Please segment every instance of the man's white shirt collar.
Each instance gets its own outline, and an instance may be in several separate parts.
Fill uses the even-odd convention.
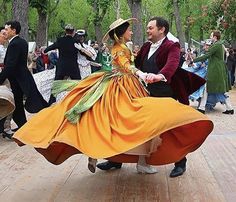
[[[148,58],[149,59],[161,45],[166,37],[163,38],[155,43],[152,43],[151,41],[150,51],[149,49]]]
[[[16,37],[20,35],[17,35],[13,36],[10,40],[9,38],[9,43]]]

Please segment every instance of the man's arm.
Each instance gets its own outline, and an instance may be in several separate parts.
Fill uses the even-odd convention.
[[[10,76],[17,74],[17,66],[20,54],[20,48],[18,44],[14,43],[15,44],[11,44],[8,46],[7,55],[7,59],[6,57],[3,70],[0,74],[0,85]]]
[[[52,50],[58,49],[59,47],[58,39],[56,42],[49,46],[44,50],[44,53],[46,53]]]
[[[165,77],[166,81],[166,82],[170,83],[173,75],[174,75],[179,65],[180,57],[180,47],[179,43],[175,42],[169,49],[169,51],[167,61],[164,67],[160,70],[159,74],[161,74]]]
[[[203,55],[194,59],[193,60],[194,63],[207,60],[211,55],[211,52],[207,51],[209,52],[207,52]]]
[[[146,80],[147,83],[151,83],[158,82],[162,81],[170,83],[171,81],[172,76],[174,75],[176,71],[179,66],[180,54],[180,47],[179,43],[176,42],[169,47],[169,50],[167,60],[165,65],[160,71],[158,74],[150,73],[147,75]]]
[[[210,47],[208,51],[203,55],[194,59],[193,62],[205,61],[207,59],[211,56],[215,54],[215,53],[218,49],[219,48],[221,47],[218,45],[212,45],[214,46]]]

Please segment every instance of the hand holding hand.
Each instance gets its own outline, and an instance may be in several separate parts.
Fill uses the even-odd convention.
[[[158,82],[163,80],[163,76],[162,76],[159,74],[148,73],[146,77],[146,81],[147,83],[151,83]]]

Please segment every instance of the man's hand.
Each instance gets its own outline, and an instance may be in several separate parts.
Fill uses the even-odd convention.
[[[146,81],[147,83],[151,83],[158,82],[163,80],[163,76],[159,74],[148,73],[146,77]]]

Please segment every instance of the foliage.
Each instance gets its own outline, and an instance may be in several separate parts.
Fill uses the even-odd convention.
[[[56,38],[63,34],[64,30],[64,25],[69,23],[73,25],[76,29],[81,29],[92,30],[87,33],[91,36],[93,36],[89,34],[92,32],[94,35],[94,31],[90,28],[92,26],[89,24],[88,17],[91,12],[90,6],[88,5],[86,1],[82,0],[61,0],[54,14],[50,19],[49,34],[49,39],[54,41]]]
[[[210,10],[209,8],[208,14],[211,18],[210,25],[214,25],[215,28],[219,29],[223,32],[224,36],[224,38],[230,41],[236,40],[236,31],[235,33],[236,27],[236,7],[235,0],[213,0],[213,1],[210,6]]]
[[[91,16],[94,24],[97,25],[97,24],[101,24],[102,21],[104,17],[112,2],[111,0],[87,0],[88,4],[93,8],[93,12]]]
[[[6,20],[13,18],[11,17],[12,15],[11,10],[12,12],[12,0],[0,0],[0,6],[1,10],[0,15],[0,26],[3,26]]]
[[[179,0],[179,4],[182,23],[184,31],[189,28],[191,37],[199,41],[199,40],[208,38],[211,30],[216,29],[220,29],[223,33],[224,38],[230,40],[236,40],[236,7],[235,0]],[[95,35],[94,23],[101,23],[102,27],[102,31],[103,35],[107,31],[108,27],[116,18],[116,10],[113,4],[114,0],[60,0],[58,6],[49,19],[49,39],[53,40],[63,32],[63,25],[70,23],[74,25],[78,30],[79,28],[88,30],[89,38],[93,39]],[[171,31],[175,36],[176,34],[173,12],[172,0],[142,0],[143,12],[142,21],[144,29],[145,29],[147,22],[152,16],[162,16],[167,19],[168,19],[171,25]],[[30,31],[34,33],[36,32],[37,22],[37,8],[51,14],[48,9],[52,9],[54,7],[56,0],[30,0],[29,23]],[[0,25],[3,24],[6,19],[11,19],[11,6],[12,0],[0,0],[0,5],[2,10],[3,1],[7,6],[5,11],[0,13]],[[127,0],[120,0],[121,4],[120,14],[122,18],[127,18],[131,16],[130,10],[127,3]],[[94,3],[97,3],[98,7],[95,11],[94,9]]]
[[[47,12],[48,4],[48,0],[44,1],[46,0],[29,0],[30,6],[37,9],[37,10],[41,11],[41,12],[46,14]]]

